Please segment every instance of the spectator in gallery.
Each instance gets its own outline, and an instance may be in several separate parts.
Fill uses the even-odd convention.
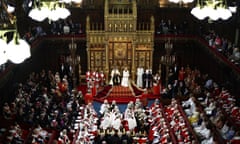
[[[64,34],[69,34],[70,32],[70,28],[69,24],[65,21],[64,20],[63,31]]]
[[[216,35],[214,43],[217,49],[220,50],[222,45],[222,40],[219,35]]]
[[[222,38],[222,44],[221,49],[222,53],[226,56],[227,51],[228,47],[228,39],[226,38]]]
[[[51,30],[50,30],[52,34],[55,34],[53,35],[57,34],[57,28],[58,30],[57,26],[58,27],[56,22],[52,22],[51,25]]]
[[[233,62],[238,63],[240,59],[240,52],[238,47],[235,47],[233,50],[233,52],[231,56],[228,58]]]

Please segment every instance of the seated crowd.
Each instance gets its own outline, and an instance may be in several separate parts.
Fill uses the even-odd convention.
[[[239,47],[234,44],[233,42],[226,38],[219,35],[213,30],[204,30],[202,26],[199,26],[199,30],[198,30],[197,34],[205,39],[210,47],[214,48],[218,52],[220,53],[229,60],[229,61],[238,66],[240,66],[240,52]],[[175,23],[170,19],[166,21],[165,20],[161,20],[159,24],[157,25],[156,29],[156,33],[159,34],[190,34],[189,29],[187,21],[183,21],[182,23],[178,24]]]
[[[240,121],[239,112],[239,106],[236,105],[234,97],[224,88],[221,89],[213,80],[205,75],[201,75],[200,71],[196,69],[192,71],[188,66],[184,69],[184,76],[183,81],[177,80],[169,81],[169,87],[165,88],[165,98],[170,98],[172,103],[163,105],[157,98],[151,107],[144,107],[142,103],[139,99],[129,102],[125,111],[121,113],[115,100],[110,104],[106,99],[103,103],[98,114],[91,103],[84,104],[82,92],[68,87],[69,76],[60,77],[58,73],[53,74],[52,72],[43,70],[39,73],[31,73],[25,84],[19,84],[15,93],[15,100],[10,103],[5,103],[3,107],[3,115],[5,119],[17,122],[8,129],[9,134],[7,138],[9,142],[14,141],[23,142],[26,137],[21,134],[22,125],[28,125],[29,130],[27,139],[33,143],[46,143],[50,141],[51,137],[58,143],[70,143],[74,141],[77,143],[87,142],[104,143],[109,143],[109,141],[116,141],[116,143],[124,143],[140,141],[143,143],[190,143],[194,141],[199,141],[202,143],[212,143],[217,140],[216,135],[218,134],[225,140],[230,142],[239,137],[239,130],[235,129],[239,126]],[[184,89],[188,89],[189,93],[182,93],[180,83],[184,84]],[[177,100],[178,95],[188,99],[181,101]],[[55,136],[53,130],[58,131]],[[171,91],[172,86],[176,91]],[[223,105],[222,109],[219,105]]]
[[[45,72],[47,71],[43,70],[39,73],[31,73],[25,84],[19,84],[15,93],[15,100],[9,104],[6,102],[3,107],[3,117],[8,120],[13,120],[20,124],[29,125],[29,127],[36,127],[38,126],[44,128],[44,130],[54,129],[60,131],[64,129],[70,130],[73,123],[76,118],[79,105],[83,104],[83,99],[81,91],[71,90],[68,89],[68,79],[66,75],[61,81],[58,72],[54,75],[51,71]],[[34,138],[39,136],[44,139],[44,140],[48,138],[47,133],[42,130],[33,130],[31,138],[34,142]],[[36,133],[42,133],[40,135]]]
[[[204,33],[204,37],[207,41],[210,47],[214,48],[214,49],[225,57],[236,66],[240,66],[240,54],[239,47],[226,38],[222,37],[219,35],[213,30],[209,30],[205,35]]]
[[[224,87],[220,88],[212,79],[208,78],[200,89],[202,90],[194,96],[192,94],[188,100],[182,101],[182,106],[192,126],[197,134],[201,139],[205,139],[203,143],[209,143],[209,144],[213,143],[214,138],[213,136],[220,138],[225,142],[233,143],[236,141],[240,142],[238,136],[239,138],[239,132],[238,128],[240,125],[240,107],[236,103],[236,98],[229,93]]]
[[[65,20],[61,20],[55,21],[50,23],[50,29],[47,29],[40,25],[33,25],[29,26],[29,29],[25,31],[24,35],[23,36],[23,40],[24,38],[27,42],[31,43],[38,38],[47,35],[58,35],[75,34],[83,34],[83,28],[81,24],[82,23],[73,22],[70,18]]]
[[[172,99],[171,104],[167,106],[166,105],[165,112],[168,120],[170,124],[171,129],[172,129],[174,134],[176,137],[177,143],[181,143],[188,144],[193,143],[198,140],[194,137],[194,133],[190,130],[192,129],[188,126],[188,122],[186,118],[184,117],[185,115],[181,110],[181,108],[178,103],[175,99]]]
[[[105,100],[100,110],[100,116],[96,111],[91,103],[84,104],[83,99],[83,94],[76,89],[71,89],[69,85],[70,77],[66,76],[62,77],[57,73],[43,70],[39,73],[31,73],[25,83],[19,84],[15,93],[15,98],[13,102],[3,104],[3,117],[7,120],[13,120],[16,122],[7,128],[5,141],[8,143],[23,143],[27,139],[32,143],[37,144],[48,143],[53,135],[52,129],[58,132],[53,138],[55,143],[70,144],[73,140],[77,144],[94,142],[99,144],[112,142],[124,144],[137,142],[146,143],[191,143],[195,141],[199,141],[204,144],[208,143],[212,143],[218,139],[217,137],[218,133],[222,139],[230,143],[235,143],[239,142],[240,132],[238,129],[240,125],[240,109],[236,102],[236,98],[231,95],[229,91],[213,82],[208,76],[202,75],[198,69],[191,70],[188,66],[184,69],[184,78],[172,80],[168,82],[168,86],[162,92],[162,98],[171,98],[171,103],[162,105],[158,98],[151,107],[144,107],[138,99],[133,102],[129,102],[124,113],[120,113],[117,103],[114,101],[110,104]],[[217,50],[228,56],[230,60],[237,64],[239,56],[239,52],[238,48],[231,50],[232,48],[227,40],[219,42],[219,37],[212,35],[208,38],[210,46],[216,46]],[[55,23],[52,29],[53,34],[64,33],[63,29],[59,32],[60,23]],[[177,96],[181,96],[187,98],[182,101],[176,100]],[[72,25],[70,20],[68,25]],[[43,30],[37,29],[41,32]]]
[[[218,139],[221,141],[230,142],[234,141],[239,138],[239,132],[238,128],[240,124],[240,110],[239,103],[236,102],[237,98],[230,94],[230,92],[224,88],[224,86],[219,85],[210,78],[208,74],[202,75],[198,69],[191,70],[189,66],[188,66],[182,70],[184,70],[184,78],[180,78],[180,70],[177,81],[171,78],[173,74],[169,77],[170,81],[168,82],[167,87],[162,90],[161,95],[162,98],[175,98],[178,96],[183,96],[181,107],[183,108],[189,121],[194,130],[197,135],[199,141],[202,141],[202,143],[212,143]],[[173,109],[177,110],[177,106]]]

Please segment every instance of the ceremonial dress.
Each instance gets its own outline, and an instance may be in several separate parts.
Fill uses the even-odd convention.
[[[129,83],[128,85],[129,81],[129,72],[126,68],[123,72],[122,83],[121,81],[121,86],[126,87],[128,87]]]

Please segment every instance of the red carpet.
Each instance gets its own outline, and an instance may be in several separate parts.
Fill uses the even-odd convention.
[[[112,102],[114,100],[118,103],[128,103],[129,101],[133,101],[138,97],[140,96],[138,94],[137,97],[133,90],[128,87],[116,86],[106,86],[103,90],[98,93],[94,98],[94,100],[101,102],[102,102],[106,99],[110,102]]]
[[[137,97],[138,98],[142,99],[142,95],[144,91],[140,89],[133,84],[129,87],[115,86],[107,86],[101,91],[93,98],[95,101],[102,102],[106,99],[110,102],[112,102],[114,100],[118,103],[128,103],[130,101],[135,101]],[[154,99],[160,96],[153,95],[151,92],[148,94],[147,95],[147,99]]]
[[[134,97],[135,95],[132,90],[128,87],[117,86],[113,86],[112,89],[111,88],[109,95],[108,93],[108,97],[114,97],[112,98],[119,97],[127,97],[125,98],[130,97]]]
[[[109,85],[105,86],[98,91],[97,95],[93,97],[94,102],[95,101],[102,102],[106,99],[110,102],[111,102],[114,100],[118,103],[127,103],[130,101],[135,101],[137,97],[141,99],[143,97],[141,97],[144,91],[142,90],[135,86],[137,85],[132,84],[131,87],[113,86]],[[153,95],[152,90],[148,90],[147,99],[153,99],[161,97],[158,95]],[[84,97],[87,91],[87,87],[84,85],[78,87],[78,90],[82,91]]]

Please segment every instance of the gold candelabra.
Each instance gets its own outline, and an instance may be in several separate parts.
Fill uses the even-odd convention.
[[[166,84],[168,83],[168,79],[170,67],[174,65],[176,62],[176,56],[175,54],[171,54],[173,49],[173,45],[170,41],[169,39],[164,45],[165,51],[166,51],[165,55],[161,56],[160,61],[159,70],[160,76],[162,73],[162,69],[163,65],[165,67],[164,71],[165,69],[165,74],[166,74],[165,78],[165,82]]]
[[[77,47],[78,49],[76,42],[75,44],[72,37],[72,40],[70,44],[69,45],[70,55],[67,61],[68,61],[72,69],[71,72],[72,77],[73,81],[73,86],[75,89],[77,82],[77,75],[78,77],[78,84],[80,84],[81,80],[81,66],[80,64],[81,60],[79,55],[77,55]]]

